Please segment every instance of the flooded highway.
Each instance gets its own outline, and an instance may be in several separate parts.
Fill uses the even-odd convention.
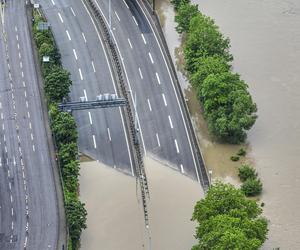
[[[269,238],[262,249],[271,249],[277,247],[281,249],[300,249],[300,201],[299,197],[300,189],[300,166],[298,156],[300,149],[300,31],[300,1],[296,0],[283,1],[279,0],[194,0],[193,2],[199,4],[199,9],[204,13],[214,18],[223,33],[231,39],[231,51],[234,56],[233,67],[249,85],[249,89],[258,107],[258,120],[248,135],[247,144],[242,146],[248,150],[248,157],[243,160],[254,164],[264,185],[264,190],[261,199],[265,204],[264,211],[266,216],[270,221],[270,227]],[[208,134],[196,98],[188,87],[182,74],[178,74],[182,84],[186,89],[186,96],[201,143],[203,153],[208,168],[213,170],[213,177],[238,184],[236,173],[239,163],[232,163],[229,159],[241,146],[223,145],[213,141]],[[174,29],[173,10],[167,0],[162,0],[157,6],[173,59],[177,63],[178,69],[182,68],[181,63],[180,41]]]
[[[146,158],[145,163],[150,191],[150,201],[148,205],[149,212],[150,232],[149,235],[145,229],[140,192],[136,192],[136,183],[135,178],[126,175],[102,164],[94,161],[86,162],[81,163],[80,180],[80,199],[86,203],[86,207],[88,212],[87,223],[88,228],[83,231],[81,239],[81,250],[97,250],[101,249],[110,250],[136,250],[149,249],[149,241],[151,245],[151,249],[168,249],[177,250],[190,249],[196,242],[193,236],[195,232],[195,223],[190,221],[195,203],[195,202],[203,197],[202,188],[198,183],[165,166],[150,158]],[[148,240],[150,235],[151,241]]]

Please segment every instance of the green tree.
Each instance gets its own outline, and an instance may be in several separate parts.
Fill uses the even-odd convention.
[[[262,211],[254,201],[248,200],[240,190],[235,188],[230,184],[225,184],[218,182],[211,187],[207,193],[206,197],[196,203],[192,220],[196,220],[199,224],[197,228],[195,237],[198,239],[198,244],[192,248],[193,250],[222,249],[243,249],[256,250],[262,245],[266,238],[268,230],[267,227],[267,221],[263,218],[259,217]]]
[[[50,102],[61,102],[64,96],[65,98],[69,93],[69,87],[71,86],[72,82],[70,79],[70,73],[58,66],[54,66],[51,70],[51,72],[46,76],[45,81],[45,91],[48,98]]]
[[[218,182],[211,187],[207,193],[205,198],[197,202],[195,206],[193,215],[191,219],[200,223],[208,219],[212,216],[220,215],[225,214],[235,217],[240,217],[255,218],[262,213],[261,208],[257,206],[256,202],[251,200],[246,199],[244,195],[241,190],[234,188],[234,186],[229,184],[225,184]]]
[[[257,117],[255,113],[257,110],[256,106],[247,90],[248,86],[240,79],[239,75],[227,72],[221,74],[209,75],[203,82],[199,96],[203,103],[205,115],[208,121],[208,126],[211,132],[220,140],[232,143],[243,143],[246,138],[245,130],[249,130],[255,122]]]
[[[49,64],[50,63],[56,64],[60,64],[60,55],[54,43],[44,43],[40,46],[39,50],[39,54],[41,59],[44,57],[42,56],[49,56],[50,60],[51,61],[46,63]]]
[[[36,32],[34,35],[35,40],[38,48],[40,48],[43,43],[51,43],[51,38],[49,34],[50,33],[42,32]]]
[[[198,5],[192,5],[188,3],[182,3],[184,4],[180,4],[177,10],[177,12],[175,16],[175,21],[177,24],[176,30],[178,33],[187,32],[188,32],[190,23],[190,20],[199,13],[198,9]]]
[[[74,142],[66,144],[62,144],[59,150],[58,156],[59,155],[60,164],[63,165],[67,164],[72,161],[76,160],[78,155],[78,147],[76,143]]]
[[[228,63],[223,57],[217,56],[210,56],[208,57],[202,57],[197,59],[196,62],[195,67],[195,71],[190,76],[190,81],[194,87],[198,88],[197,87],[201,86],[204,81],[209,75],[214,74],[220,74],[229,71],[231,66]]]
[[[65,112],[60,112],[55,116],[53,116],[51,127],[54,134],[59,147],[60,148],[63,144],[76,143],[78,137],[78,133],[76,129],[76,124],[74,119],[69,113]]]
[[[75,160],[74,160],[64,165],[62,169],[62,174],[64,182],[64,186],[68,191],[72,193],[76,193],[78,190],[78,179],[80,167],[79,166],[79,161]]]
[[[261,194],[262,190],[262,184],[260,180],[261,179],[254,178],[256,179],[251,178],[249,179],[248,179],[241,185],[241,189],[247,197],[248,196],[255,196]]]
[[[245,164],[244,164],[239,167],[239,171],[238,175],[241,181],[243,181],[243,182],[247,180],[248,179],[255,179],[257,176],[257,174],[254,168],[249,165]]]
[[[86,228],[86,220],[87,212],[85,208],[85,204],[80,202],[81,201],[77,200],[70,199],[68,200],[67,200],[65,205],[66,213],[69,229],[69,233],[72,240],[72,245],[74,250],[76,250],[80,239],[80,237],[82,230]]]
[[[217,27],[212,19],[204,15],[199,12],[199,13],[190,20],[190,25],[189,30],[184,48],[184,53],[187,72],[191,73],[195,72],[195,67],[198,62],[198,58],[210,56],[218,56],[222,57],[227,61],[231,61],[233,58],[229,51],[230,45],[229,39],[224,37],[220,32],[218,27]]]
[[[171,2],[174,6],[175,10],[177,10],[178,9],[180,5],[185,4],[189,4],[190,2],[190,0],[171,0]]]

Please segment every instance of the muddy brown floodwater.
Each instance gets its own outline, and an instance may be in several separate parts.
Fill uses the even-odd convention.
[[[264,184],[262,199],[265,203],[264,211],[270,222],[269,240],[265,243],[263,249],[271,249],[277,247],[281,249],[300,249],[300,166],[299,162],[300,142],[300,30],[300,0],[191,0],[198,4],[201,11],[215,19],[221,30],[225,35],[230,37],[234,59],[233,67],[249,85],[250,92],[258,106],[258,120],[249,133],[247,144],[249,155],[248,161],[253,162]],[[236,173],[236,167],[228,161],[228,156],[237,149],[227,145],[221,145],[212,141],[207,134],[205,125],[195,99],[188,88],[183,75],[179,73],[179,78],[186,91],[194,122],[197,127],[202,148],[208,168],[213,169],[215,178],[219,177],[229,181],[237,182]],[[181,45],[180,40],[175,31],[173,19],[174,13],[172,8],[167,0],[161,0],[158,6],[168,44],[174,61],[180,61],[180,49],[175,49]]]
[[[148,235],[145,231],[139,192],[136,194],[136,183],[135,178],[128,176],[102,164],[94,161],[90,162],[82,162],[80,174],[80,199],[85,202],[88,213],[87,223],[88,227],[82,234],[81,247],[82,250],[97,250],[101,249],[110,250],[136,250],[149,249]],[[145,162],[150,192],[149,212],[150,218],[150,226],[151,246],[153,250],[177,250],[190,249],[195,244],[195,240],[193,236],[195,231],[195,224],[190,221],[194,206],[196,201],[203,197],[203,193],[199,184],[184,176],[178,172],[164,166],[148,157]]]

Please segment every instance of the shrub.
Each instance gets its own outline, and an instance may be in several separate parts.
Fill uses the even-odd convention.
[[[231,161],[235,161],[233,162],[239,161],[240,157],[238,156],[232,156],[230,157]]]
[[[243,148],[239,149],[239,150],[237,154],[237,155],[241,156],[245,156],[247,152],[246,151],[244,148]]]
[[[261,179],[248,179],[242,184],[241,189],[246,196],[255,196],[261,194],[262,190],[262,184],[260,180]]]
[[[239,167],[239,171],[238,175],[242,182],[243,180],[243,182],[249,179],[255,179],[257,177],[257,173],[256,172],[251,166],[245,164]]]

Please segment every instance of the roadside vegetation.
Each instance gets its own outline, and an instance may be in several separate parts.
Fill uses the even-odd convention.
[[[204,250],[209,249],[213,250],[222,249],[233,249],[240,250],[245,249],[252,250],[256,250],[260,248],[267,238],[268,228],[267,220],[261,216],[262,210],[255,201],[247,199],[242,191],[229,184],[224,184],[217,181],[208,191],[205,198],[197,202],[193,212],[192,220],[198,222],[195,236],[198,241],[197,245],[193,246],[192,250]]]
[[[248,85],[241,79],[239,74],[232,72],[231,64],[233,57],[230,53],[230,40],[222,35],[213,19],[204,15],[198,10],[198,6],[190,3],[190,0],[170,0],[175,7],[176,13],[175,20],[177,24],[176,30],[184,35],[185,39],[183,53],[184,51],[185,67],[189,79],[201,103],[210,132],[220,141],[237,144],[244,142],[247,136],[246,131],[250,129],[254,124],[257,118],[257,108],[248,91]]]
[[[258,177],[258,175],[256,171],[250,165],[244,164],[241,166],[240,166],[238,175],[241,181],[243,182],[241,188],[242,192],[247,196],[251,197],[252,196],[256,196],[261,194],[263,185]]]
[[[37,28],[39,22],[46,22],[44,18],[38,11],[33,10],[33,33],[37,48],[44,82],[44,89],[47,101],[51,123],[51,128],[55,141],[58,158],[58,162],[60,167],[63,183],[65,210],[69,234],[68,250],[77,250],[79,247],[80,237],[82,230],[86,228],[86,219],[87,213],[84,205],[79,199],[78,194],[79,180],[78,182],[79,171],[78,150],[77,143],[78,135],[75,121],[71,114],[64,112],[60,112],[57,107],[58,103],[68,96],[72,82],[70,79],[70,73],[63,68],[60,59],[60,55],[52,34],[50,30],[39,31]],[[43,62],[43,56],[49,56],[49,62]]]

